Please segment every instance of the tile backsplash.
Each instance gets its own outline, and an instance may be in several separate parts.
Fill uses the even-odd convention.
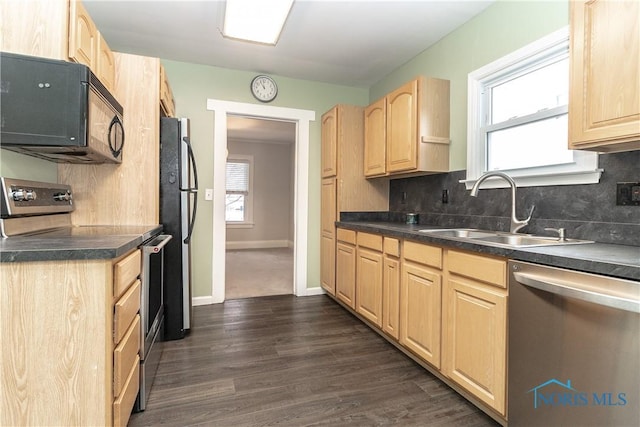
[[[616,182],[640,182],[640,151],[599,155],[599,165],[604,171],[598,184],[561,186],[529,187],[517,188],[517,218],[526,218],[530,206],[536,205],[530,224],[520,232],[547,235],[555,235],[543,228],[565,228],[568,238],[588,239],[602,242],[640,246],[640,206],[616,206]],[[401,220],[403,213],[414,212],[420,214],[419,223],[449,227],[469,227],[509,231],[511,204],[511,193],[509,188],[480,190],[478,197],[471,197],[460,180],[466,179],[466,171],[456,171],[450,173],[392,180],[390,184],[390,213],[388,218]],[[448,203],[442,203],[442,191],[448,189]]]

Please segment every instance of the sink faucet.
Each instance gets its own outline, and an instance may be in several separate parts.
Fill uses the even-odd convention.
[[[503,172],[491,171],[484,174],[476,181],[471,190],[470,196],[477,197],[480,185],[486,179],[493,176],[502,178],[508,182],[511,188],[511,200],[512,198],[510,232],[515,233],[522,228],[526,226],[531,218],[535,205],[531,207],[528,218],[525,220],[518,220],[516,216],[516,184],[512,178]]]

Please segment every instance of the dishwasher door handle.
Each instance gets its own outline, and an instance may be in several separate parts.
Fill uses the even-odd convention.
[[[514,278],[520,283],[526,286],[538,289],[543,291],[600,305],[631,312],[640,313],[640,301],[636,299],[622,297],[598,292],[571,286],[569,283],[555,280],[551,277],[521,272],[513,272]]]

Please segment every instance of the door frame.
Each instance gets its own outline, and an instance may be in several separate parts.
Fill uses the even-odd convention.
[[[297,296],[314,295],[320,293],[313,288],[307,289],[308,215],[309,156],[309,122],[315,120],[315,111],[211,99],[207,99],[207,110],[214,111],[213,189],[212,282],[211,287],[212,303],[221,303],[225,301],[226,253],[226,236],[225,203],[227,143],[227,115],[237,115],[249,117],[290,121],[296,123],[295,162],[294,205],[294,276],[293,293]]]

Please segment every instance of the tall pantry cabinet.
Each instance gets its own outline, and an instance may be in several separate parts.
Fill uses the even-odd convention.
[[[389,182],[385,180],[370,182],[366,180],[363,174],[364,144],[364,107],[340,104],[323,114],[321,122],[322,141],[321,168],[322,174],[321,195],[321,285],[330,295],[335,295],[336,232],[335,223],[339,218],[340,212],[388,211]]]

